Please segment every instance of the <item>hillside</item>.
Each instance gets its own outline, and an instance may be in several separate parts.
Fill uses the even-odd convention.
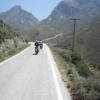
[[[22,47],[25,43],[23,39],[21,38],[21,34],[15,32],[12,28],[7,25],[1,20],[0,21],[0,54],[6,53],[10,50],[12,50],[16,48]]]
[[[19,6],[15,6],[13,7],[9,10],[0,14],[0,19],[1,19],[7,24],[18,31],[19,31],[23,32],[31,29],[40,23],[39,22],[31,13],[30,13],[24,10]]]
[[[77,36],[77,41],[79,41],[81,36],[81,41],[85,41],[84,45],[81,43],[77,43],[77,50],[81,52],[87,58],[90,63],[100,63],[99,58],[100,54],[99,53],[100,50],[99,45],[99,30],[99,24],[98,22],[97,24],[97,19],[99,23],[100,22],[100,4],[99,0],[78,0],[74,1],[64,0],[65,1],[61,1],[58,6],[57,5],[49,17],[41,22],[41,25],[49,25],[51,27],[55,28],[57,31],[65,33],[64,34],[64,35],[56,40],[56,42],[54,41],[56,47],[64,48],[69,49],[71,49],[72,43],[73,24],[73,22],[72,20],[69,20],[74,17],[80,19],[77,23],[77,30],[76,34],[78,37]],[[92,42],[92,46],[91,44]]]
[[[38,26],[31,30],[26,33],[26,39],[27,37],[29,41],[35,41],[36,39],[41,40],[52,37],[57,34],[59,33],[55,28],[51,27],[48,25],[38,25]],[[29,36],[29,34],[30,34],[30,35]]]
[[[1,20],[0,21],[0,43],[5,42],[6,39],[11,39],[17,36],[18,34],[15,32],[7,25]]]
[[[77,35],[76,48],[76,50],[81,51],[82,54],[85,55],[85,56],[90,63],[93,64],[100,64],[100,20],[96,20],[98,21],[94,21],[96,22],[90,26],[91,27],[81,32]]]

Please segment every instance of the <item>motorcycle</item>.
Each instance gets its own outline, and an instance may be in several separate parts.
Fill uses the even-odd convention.
[[[39,51],[38,47],[35,47],[35,55],[38,55]]]
[[[40,49],[43,49],[43,42],[41,40],[39,43]]]
[[[40,44],[40,49],[43,49],[43,44]]]

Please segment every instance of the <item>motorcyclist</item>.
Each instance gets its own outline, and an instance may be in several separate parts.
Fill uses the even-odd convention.
[[[35,54],[37,55],[39,52],[39,41],[36,40],[35,45]]]
[[[44,48],[43,47],[43,42],[41,41],[39,41],[40,49]]]

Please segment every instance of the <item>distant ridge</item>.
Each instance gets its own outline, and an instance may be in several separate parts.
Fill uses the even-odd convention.
[[[17,5],[13,7],[9,10],[0,14],[0,19],[1,19],[7,24],[13,28],[19,31],[23,32],[31,29],[38,25],[39,23],[38,19],[36,18],[30,13],[22,9],[21,6]]]

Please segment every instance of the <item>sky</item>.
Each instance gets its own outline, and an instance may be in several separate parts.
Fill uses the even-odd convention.
[[[49,16],[52,11],[58,4],[61,0],[0,0],[0,13],[7,11],[7,10],[16,5],[20,5],[22,8],[31,13],[37,18],[40,20],[42,20]]]

